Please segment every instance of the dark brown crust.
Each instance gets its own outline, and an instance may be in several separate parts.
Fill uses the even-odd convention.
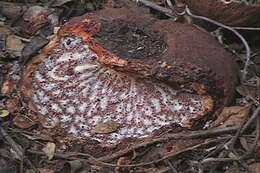
[[[144,26],[148,27],[160,33],[164,36],[165,40],[169,46],[167,50],[160,59],[148,60],[138,62],[137,61],[121,59],[103,49],[101,46],[94,43],[87,38],[85,40],[93,45],[92,49],[101,57],[99,60],[102,64],[110,65],[114,68],[126,70],[139,73],[146,76],[155,76],[160,79],[182,83],[198,82],[203,80],[202,73],[208,76],[206,80],[214,78],[214,81],[218,81],[217,85],[220,88],[224,88],[226,98],[232,98],[234,86],[237,80],[236,67],[232,54],[225,50],[211,35],[204,31],[191,25],[185,25],[173,22],[169,20],[158,20],[152,17],[148,14],[143,13],[142,9],[130,7],[115,9],[106,9],[91,13],[81,17],[75,18],[62,28],[62,33],[79,34],[81,26],[85,32],[87,27],[88,32],[93,36],[98,29],[93,29],[100,27],[100,23],[104,20],[105,16],[110,16],[105,19],[111,21],[119,19],[131,22],[140,23]],[[89,26],[86,24],[79,23],[79,21],[84,21],[86,18],[97,23],[95,27]],[[111,58],[105,58],[104,54],[114,58],[112,61]],[[166,62],[163,68],[159,62]],[[195,69],[199,70],[198,74],[194,71]],[[227,99],[225,104],[231,100]]]
[[[117,70],[129,72],[137,74],[143,77],[154,77],[165,82],[181,85],[190,89],[194,89],[199,94],[205,96],[205,105],[210,113],[213,109],[212,97],[216,103],[216,109],[220,109],[231,101],[234,91],[236,81],[236,65],[231,54],[224,49],[216,40],[207,33],[193,26],[176,23],[169,21],[161,21],[151,17],[147,14],[144,15],[138,8],[128,7],[117,9],[106,9],[80,17],[73,19],[63,26],[55,38],[43,49],[41,54],[33,58],[31,62],[25,66],[22,80],[21,81],[21,91],[24,102],[28,103],[30,112],[31,111],[38,115],[31,101],[32,95],[32,80],[33,74],[39,64],[44,61],[57,45],[62,37],[67,36],[77,36],[82,38],[97,55],[99,62]],[[102,25],[102,20],[112,21],[116,19],[120,19],[129,22],[136,22],[153,30],[162,34],[168,46],[167,50],[160,59],[139,60],[123,59],[111,53],[96,43],[93,37],[99,30]],[[37,119],[41,122],[42,120]]]
[[[194,14],[201,15],[215,20],[223,23],[224,24],[231,26],[244,27],[259,27],[260,25],[260,5],[245,5],[244,3],[232,2],[226,4],[221,0],[184,0],[188,6]]]

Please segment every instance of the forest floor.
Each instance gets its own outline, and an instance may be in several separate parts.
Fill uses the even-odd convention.
[[[0,173],[40,173],[69,172],[67,173],[108,172],[128,172],[149,173],[208,172],[213,173],[217,172],[232,173],[247,172],[260,173],[260,55],[260,28],[235,28],[239,35],[245,38],[245,44],[234,34],[231,27],[224,28],[211,23],[214,27],[202,23],[206,21],[196,23],[192,15],[187,14],[186,18],[207,30],[214,37],[227,49],[234,54],[241,70],[240,79],[241,83],[237,84],[234,102],[223,110],[216,121],[216,128],[193,131],[183,131],[147,142],[137,144],[121,150],[107,157],[97,158],[87,153],[83,153],[76,149],[61,150],[50,136],[43,135],[38,131],[34,122],[26,120],[26,115],[20,115],[13,104],[6,106],[6,96],[3,95],[5,78],[9,75],[9,69],[14,69],[15,73],[19,73],[23,66],[47,44],[62,24],[74,17],[103,8],[108,4],[117,7],[118,0],[44,0],[9,0],[0,2],[0,82],[1,86],[0,117]],[[163,20],[179,16],[168,14],[174,4],[167,0],[153,0],[151,4],[140,0],[140,4],[152,9],[152,13]],[[191,144],[184,148],[161,156],[158,147],[168,140],[174,140],[182,143]],[[249,46],[250,50],[246,50],[244,46]],[[151,156],[146,153],[157,153]]]

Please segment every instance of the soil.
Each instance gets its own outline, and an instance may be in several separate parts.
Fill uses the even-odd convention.
[[[101,30],[95,37],[96,41],[100,44],[106,49],[118,56],[128,59],[133,59],[154,58],[158,58],[163,53],[167,46],[165,42],[160,34],[133,23],[127,23],[121,20],[116,20],[111,23],[106,21],[102,24]]]

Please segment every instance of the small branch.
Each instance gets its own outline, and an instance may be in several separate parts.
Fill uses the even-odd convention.
[[[233,158],[206,158],[208,159],[203,159],[205,160],[201,161],[201,164],[204,164],[214,162],[228,162],[239,161],[239,159]]]
[[[140,3],[148,7],[163,13],[169,17],[177,17],[172,15],[172,10],[167,8],[162,7],[156,4],[155,3],[148,0],[134,0],[138,3]]]
[[[258,105],[258,106],[251,117],[250,118],[245,124],[242,129],[241,132],[241,133],[245,133],[243,132],[246,131],[251,124],[255,121],[258,116],[260,116],[259,113],[260,115],[260,105]]]
[[[158,163],[168,159],[170,159],[188,151],[190,151],[201,147],[211,145],[209,144],[220,142],[227,139],[231,137],[225,137],[223,138],[210,140],[196,145],[192,146],[180,151],[170,153],[162,158],[152,161],[148,162],[135,164],[123,165],[113,164],[104,162],[88,154],[85,154],[81,153],[85,156],[88,156],[88,159],[84,159],[76,157],[68,157],[71,155],[58,154],[54,154],[55,159],[56,158],[60,158],[70,160],[79,160],[87,162],[92,164],[105,166],[106,167],[137,167],[146,166]],[[45,156],[46,155],[44,152],[32,150],[28,150],[29,153],[34,154]]]
[[[256,121],[256,132],[255,139],[251,147],[243,157],[244,158],[246,158],[251,155],[254,154],[255,151],[260,140],[260,116],[259,116]]]
[[[250,27],[232,27],[233,29],[240,30],[245,30],[256,31],[260,31],[260,28]]]
[[[165,163],[168,164],[168,165],[170,168],[172,172],[173,173],[178,173],[178,172],[172,163],[168,160],[166,160]]]
[[[0,132],[1,134],[7,142],[15,152],[18,156],[21,160],[23,157],[23,153],[20,147],[9,135],[4,129],[3,127],[0,127]]]
[[[150,145],[170,140],[171,139],[191,139],[204,138],[213,137],[222,134],[226,134],[233,133],[238,129],[234,127],[228,127],[230,128],[213,129],[209,130],[197,131],[191,132],[191,134],[180,133],[174,134],[170,134],[163,138],[157,138],[151,141],[141,143],[133,146],[132,147],[121,150],[109,156],[99,157],[101,158],[96,158],[89,154],[85,153],[67,153],[65,154],[57,153],[53,156],[56,158],[64,159],[69,160],[78,159],[79,156],[89,158],[95,161],[95,163],[100,163],[103,165],[111,166],[110,164],[106,164],[105,162],[109,162],[114,160],[122,156],[140,148],[149,146]],[[46,156],[44,152],[32,150],[27,150],[28,153]]]
[[[24,158],[24,155],[22,149],[9,135],[2,126],[1,128],[0,126],[0,133],[11,147],[13,149],[20,159],[21,163],[20,168],[20,172],[24,170],[22,170],[23,168],[23,162],[24,162],[32,168],[35,172],[36,173],[40,173],[38,169],[31,163],[31,161],[26,158]]]
[[[227,128],[220,128],[205,130],[197,131],[193,131],[188,134],[186,131],[186,133],[180,132],[182,133],[170,134],[166,135],[165,137],[159,138],[154,139],[150,141],[144,142],[141,143],[128,148],[124,149],[112,154],[113,155],[105,156],[97,159],[99,160],[108,162],[120,157],[133,151],[143,147],[147,147],[147,146],[166,141],[176,139],[192,139],[205,138],[212,137],[224,134],[233,133],[237,130],[237,127],[229,127]]]

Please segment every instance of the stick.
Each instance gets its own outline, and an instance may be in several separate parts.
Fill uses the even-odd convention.
[[[251,117],[250,118],[245,124],[242,129],[241,132],[241,133],[245,133],[243,132],[246,131],[250,125],[254,122],[259,115],[260,113],[260,105],[258,105],[258,106]]]
[[[191,12],[187,6],[186,5],[186,9],[185,10],[187,14],[193,18],[204,20],[209,22],[226,29],[234,33],[241,41],[243,43],[246,50],[246,60],[243,71],[242,81],[243,83],[246,79],[246,75],[248,66],[250,61],[251,55],[251,50],[245,38],[237,31],[233,28],[216,21],[206,17],[202,16],[196,15],[192,13]]]
[[[132,146],[132,147],[121,150],[109,156],[105,156],[100,158],[97,158],[102,161],[106,161],[108,162],[120,157],[130,152],[138,149],[144,147],[158,143],[174,139],[191,139],[204,138],[216,136],[222,134],[234,133],[237,129],[236,127],[229,127],[227,128],[223,128],[219,129],[219,128],[207,130],[198,131],[194,131],[189,134],[181,132],[182,133],[173,134],[169,134],[165,137],[154,139],[150,141],[145,142]]]
[[[25,161],[25,163],[31,167],[36,173],[40,173],[38,169],[31,163],[31,161],[25,158],[24,157],[23,151],[22,150],[18,144],[13,140],[5,130],[3,127],[0,127],[0,132],[1,134],[7,142],[16,153],[20,159],[21,161],[21,169],[23,168],[23,161]],[[21,171],[23,170],[19,170]]]
[[[83,154],[86,155],[90,158],[88,159],[83,159],[75,157],[70,158],[65,155],[59,154],[54,154],[54,157],[57,158],[62,157],[60,158],[71,160],[79,160],[87,162],[92,164],[105,166],[108,167],[137,167],[146,166],[158,163],[163,161],[177,156],[185,152],[193,150],[197,148],[198,148],[209,145],[213,143],[220,142],[227,139],[227,138],[231,138],[229,137],[225,137],[223,138],[210,140],[187,148],[183,150],[176,152],[170,153],[162,158],[160,159],[148,162],[135,164],[123,165],[112,164],[101,161],[92,156],[88,154]],[[41,155],[45,156],[46,154],[45,153],[40,151],[28,150],[29,153],[34,154]]]
[[[163,13],[169,17],[176,17],[172,15],[172,10],[167,8],[162,7],[148,0],[136,0],[137,3],[139,3],[139,2],[144,5],[158,11]]]

